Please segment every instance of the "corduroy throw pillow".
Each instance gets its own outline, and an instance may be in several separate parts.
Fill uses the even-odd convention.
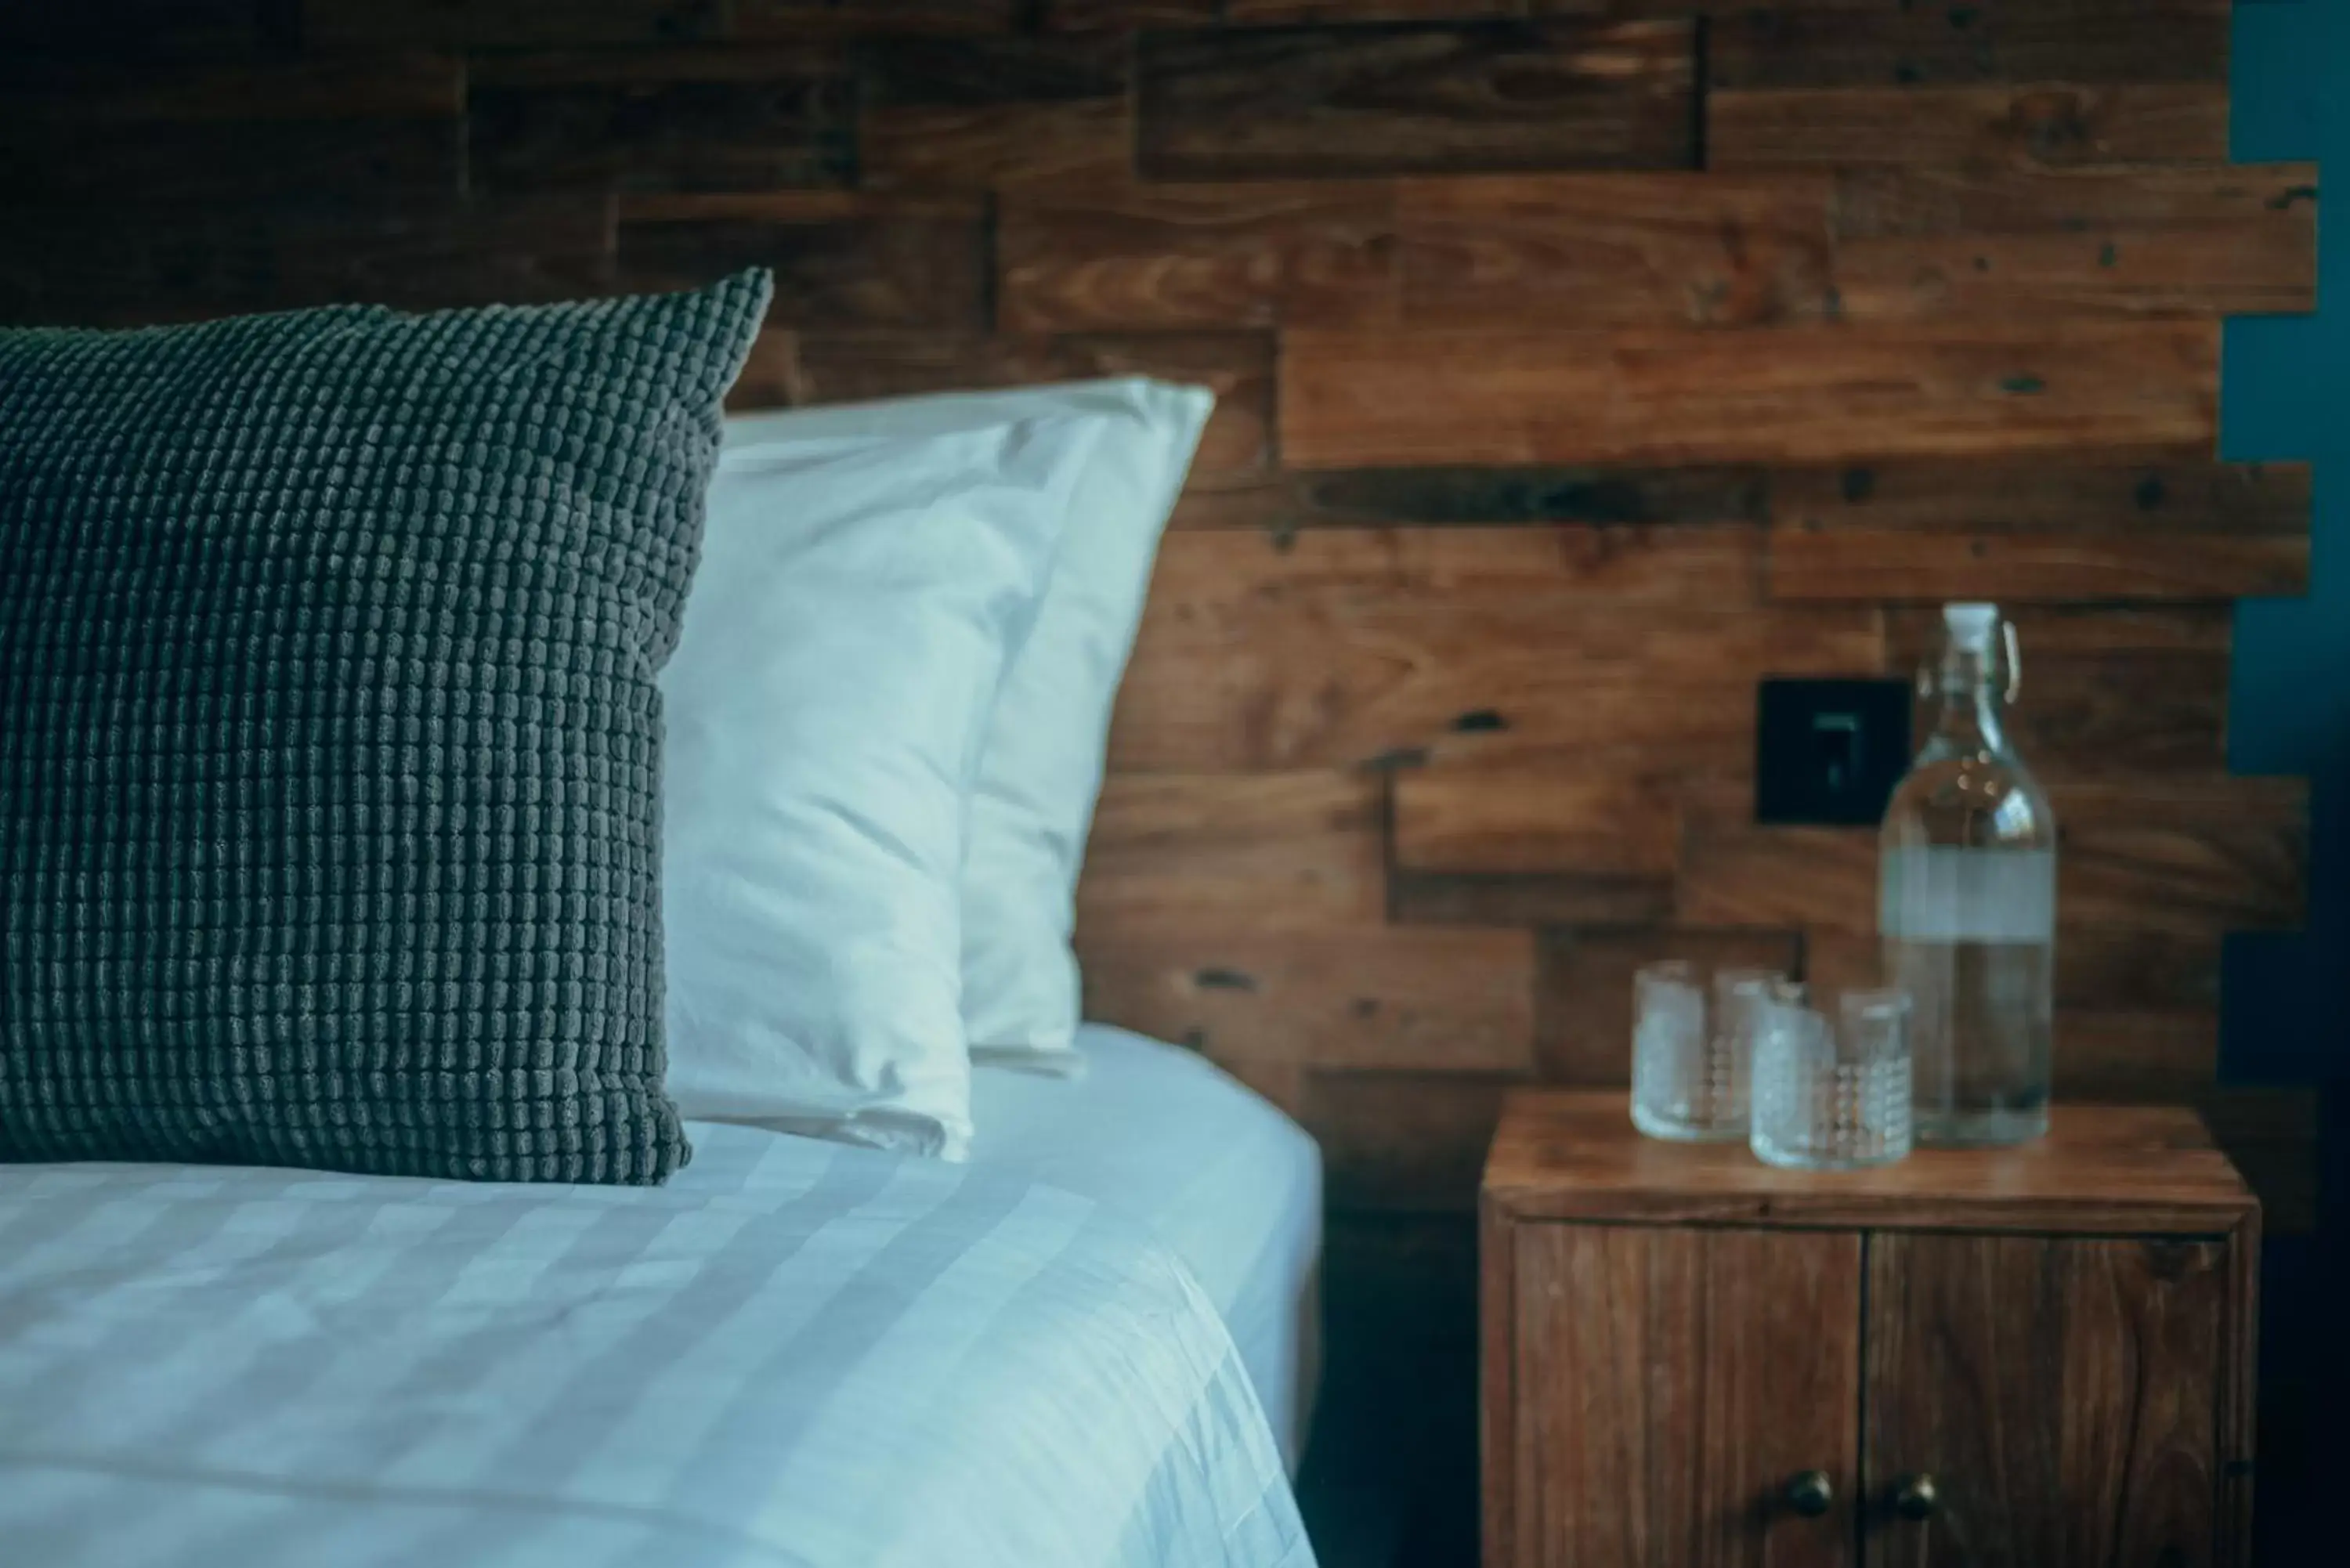
[[[411,316],[359,306],[130,332],[0,330],[0,1159],[106,1158],[282,1164],[476,1179],[660,1182],[690,1154],[663,1078],[659,848],[661,713],[654,677],[675,641],[720,435],[720,404],[758,327],[771,281],[750,272],[694,294]]]

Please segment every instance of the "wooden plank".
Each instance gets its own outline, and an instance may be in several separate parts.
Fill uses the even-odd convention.
[[[1003,202],[998,240],[1002,320],[1015,330],[1113,327],[1266,326],[1280,323],[1367,325],[1393,318],[1397,306],[1393,186],[1383,182],[1269,182],[1015,194]]]
[[[1672,605],[1690,600],[1724,609],[1757,604],[1761,538],[1752,526],[1700,524],[1644,526],[1582,524],[1329,528],[1279,538],[1199,529],[1166,541],[1153,583],[1200,603],[1238,607],[1270,600],[1290,605],[1330,598],[1354,607],[1425,594],[1519,592],[1603,604]]]
[[[1920,1473],[1935,1477],[1941,1502],[1931,1519],[1883,1531],[1877,1561],[1909,1566],[1956,1560],[2109,1564],[2210,1561],[2222,1476],[2216,1434],[2230,1315],[2227,1241],[1934,1236],[1881,1232],[1868,1239],[1865,1468],[1873,1487]]]
[[[2050,790],[2063,836],[2059,864],[2059,909],[2064,919],[2191,937],[2218,930],[2292,929],[2303,919],[2306,887],[2308,811],[2306,781],[2288,778],[2215,777],[2063,784]]]
[[[2210,774],[2225,771],[2232,611],[2226,604],[2095,607],[2022,606],[2012,610],[2024,659],[2024,682],[2006,714],[2009,735],[2037,774],[2050,781],[2144,774]],[[1921,669],[1939,646],[1939,608],[1895,607],[1887,610],[1887,674],[1908,676]]]
[[[2043,83],[2021,86],[1727,90],[1708,97],[1708,167],[1723,171],[1853,165],[1947,165],[1991,168],[2226,161],[2229,93],[2222,84],[2083,85]]]
[[[825,49],[731,47],[484,55],[473,65],[469,95],[470,151],[474,179],[484,187],[513,189],[616,188],[625,192],[759,191],[846,184],[854,175],[853,83],[843,55]]]
[[[1399,925],[1514,928],[1652,925],[1671,919],[1674,893],[1672,877],[1661,874],[1486,873],[1397,869],[1389,875],[1389,919]]]
[[[2002,601],[2213,599],[2303,593],[2308,581],[2309,471],[2303,465],[2020,466],[1927,464],[1781,472],[1773,477],[1768,579],[1772,597],[1789,600],[1989,599]]]
[[[1682,1568],[1765,1560],[1783,1568],[1848,1568],[1866,1497],[1860,1475],[1862,1236],[1851,1231],[1770,1235],[1750,1231],[1636,1226],[1529,1224],[1513,1227],[1515,1427],[1509,1444],[1519,1563],[1622,1563]],[[1831,1505],[1811,1519],[1777,1504],[1773,1490],[1793,1476],[1819,1469],[1827,1479]]]
[[[2136,1018],[2172,1021],[2149,1025],[2159,1032],[2177,1034],[2189,1019],[2205,1035],[2200,1082],[2209,1082],[2212,1040],[2209,1037],[2219,1005],[2223,932],[2217,928],[2190,932],[2116,928],[2060,906],[2055,945],[2054,1000],[2061,1017],[2080,1020],[2085,1030],[2116,1038]],[[1817,985],[1837,988],[1883,983],[1878,942],[1876,935],[1816,929],[1805,934],[1804,976]]]
[[[1305,469],[1388,463],[1589,463],[1825,462],[1873,458],[2008,456],[2100,448],[2116,455],[2208,455],[2217,434],[2218,324],[2210,322],[2063,322],[2023,325],[1886,326],[1757,332],[1626,330],[1577,332],[1408,330],[1400,333],[1292,332],[1284,339],[1280,421],[1284,460]]]
[[[2318,190],[2318,166],[2310,163],[2213,164],[2122,168],[1980,169],[1942,167],[1866,168],[1843,171],[1836,176],[1835,228],[1840,240],[1976,234],[2180,233],[2252,226],[2303,243],[2314,239]]]
[[[919,327],[945,331],[976,327],[986,315],[985,217],[977,201],[965,198],[913,198],[823,192],[624,197],[619,212],[619,267],[627,287],[648,291],[695,287],[745,266],[767,266],[775,273],[775,296],[767,319],[774,325],[816,328]]]
[[[2135,1104],[2190,1102],[2210,1088],[2219,1073],[2220,1020],[2216,1010],[2146,1011],[2060,1008],[2056,1011],[2053,1064],[2054,1094],[2066,1100]]]
[[[1045,33],[1104,31],[1128,32],[1146,27],[1204,27],[1221,20],[1223,0],[1037,0],[1037,29]]]
[[[549,6],[537,0],[302,0],[301,16],[304,43],[328,49],[418,43],[472,47],[543,47],[551,45],[619,44],[668,44],[723,36],[729,6],[742,0],[567,0],[561,6]]]
[[[732,33],[742,37],[982,36],[1009,33],[1022,23],[1024,9],[1021,0],[729,0]]]
[[[1721,800],[1715,810],[1692,809],[1688,819],[1678,890],[1677,918],[1690,926],[1804,929],[1865,938],[1874,933],[1877,912],[1877,835],[1874,829],[1755,826],[1737,810],[1735,800]]]
[[[167,67],[70,67],[36,59],[0,63],[0,89],[9,111],[0,121],[0,196],[20,202],[101,200],[111,203],[386,195],[458,196],[464,185],[463,68],[454,57],[411,51],[357,60],[240,62]]]
[[[1624,530],[1621,541],[1572,526],[1556,529],[1321,530],[1282,540],[1232,531],[1188,531],[1168,536],[1112,733],[1113,765],[1130,771],[1205,771],[1360,764],[1454,738],[1563,747],[1618,746],[1683,761],[1751,756],[1754,674],[1874,671],[1883,660],[1880,631],[1873,610],[1783,611],[1741,608],[1752,564],[1742,529]],[[1722,607],[1690,608],[1692,594]]]
[[[2034,317],[2078,318],[2309,313],[2316,305],[2315,245],[2293,223],[2269,226],[2099,234],[1995,234],[1861,240],[1844,242],[1835,253],[1835,305],[1845,319],[1862,322],[1962,318],[1993,320]]]
[[[1347,1071],[1310,1074],[1297,1117],[1319,1144],[1324,1157],[1326,1201],[1332,1213],[1467,1214],[1475,1207],[1481,1171],[1513,1076],[1488,1073]]]
[[[2105,0],[2100,4],[2048,4],[2046,0],[1972,0],[1962,5],[1756,9],[1721,16],[1708,35],[1708,82],[1713,90],[1969,85],[2002,82],[2226,83],[2230,30],[2226,8],[2205,0]]]
[[[1829,310],[1829,219],[1834,182],[1818,175],[1763,177],[1619,173],[1403,180],[1396,199],[1404,321],[1416,326],[1488,327],[1757,326],[1822,318]]]
[[[821,402],[860,400],[927,392],[1144,374],[1207,386],[1218,399],[1191,469],[1190,485],[1199,490],[1250,482],[1263,472],[1272,460],[1273,344],[1269,335],[1246,332],[1036,335],[816,336],[803,341],[804,401]]]
[[[0,230],[0,320],[99,326],[150,324],[343,302],[376,303],[415,308],[565,299],[609,293],[615,285],[613,206],[603,197],[566,195],[455,202],[378,203],[202,203],[17,210]]]
[[[1106,941],[1161,925],[1250,929],[1377,926],[1384,914],[1386,859],[1381,789],[1376,777],[1334,772],[1253,774],[1113,774],[1107,779],[1095,815],[1076,902],[1078,926],[1088,940]]]
[[[1837,178],[1836,304],[1849,320],[1910,319],[1946,316],[2216,314],[2307,311],[2314,305],[2316,172],[2310,164],[1992,171],[1913,169],[1847,171]]]
[[[1393,784],[1392,855],[1399,869],[1471,873],[1564,874],[1621,877],[1670,877],[1679,861],[1679,816],[1669,781],[1607,772],[1417,769],[1399,773]]]
[[[1139,165],[1153,179],[1201,179],[1551,168],[1685,168],[1696,165],[1692,26],[1686,22],[1604,23],[1502,21],[1143,34],[1139,53]]]
[[[2031,535],[2127,532],[2156,542],[2178,535],[2222,535],[2243,537],[2304,537],[2311,527],[2311,472],[2307,464],[2189,462],[2116,465],[2077,461],[2060,463],[1851,465],[1774,472],[1768,480],[1772,515],[1776,524],[1818,532],[1846,528],[1938,533],[1971,525],[1987,533]]]
[[[2058,912],[2064,925],[2207,940],[2225,930],[2289,929],[2300,921],[2305,890],[2306,785],[2298,779],[2137,777],[2109,783],[2088,780],[2056,782],[2048,790],[2060,830]],[[1877,836],[1874,830],[1755,826],[1747,802],[1734,786],[1693,785],[1685,791],[1679,917],[1687,923],[1714,926],[1792,926],[1861,938],[1873,934],[1877,910]]]
[[[80,5],[0,5],[0,61],[54,63],[60,60],[101,59],[117,63],[130,56],[183,67],[192,62],[255,57],[286,53],[293,46],[296,18],[286,7],[258,4],[254,0],[87,0]]]
[[[1718,929],[1663,926],[1650,929],[1558,930],[1545,933],[1541,945],[1536,1020],[1536,1064],[1543,1081],[1573,1085],[1622,1087],[1627,1084],[1634,1021],[1634,975],[1642,966],[1669,959],[1690,960],[1708,969],[1743,965],[1798,973],[1804,943],[1794,931]]]
[[[1534,938],[1531,932],[1495,930],[1401,930],[1373,926],[1318,930],[1251,930],[1213,920],[1187,928],[1170,926],[1101,940],[1081,935],[1079,951],[1086,986],[1086,1016],[1189,1044],[1221,1061],[1269,1061],[1323,1068],[1512,1072],[1528,1064],[1533,1034]]]
[[[1771,1168],[1737,1142],[1675,1146],[1668,1152],[1634,1131],[1620,1091],[1523,1087],[1509,1094],[1504,1121],[1494,1137],[1482,1189],[1487,1205],[1523,1219],[1645,1223],[1672,1220],[1779,1229],[1898,1226],[1924,1231],[2007,1231],[2030,1236],[2229,1232],[2251,1214],[2255,1200],[2188,1107],[2057,1104],[2045,1138],[1999,1149],[1918,1148],[1906,1160],[1865,1171],[1827,1173]]]
[[[1116,35],[1098,34],[1062,37],[899,39],[865,53],[858,118],[859,183],[867,189],[980,190],[1034,188],[1065,194],[1081,186],[1127,187],[1132,180],[1132,135],[1128,119],[1128,41]]]
[[[1745,522],[1762,518],[1766,507],[1764,474],[1752,468],[1655,470],[1540,467],[1375,469],[1274,472],[1247,486],[1211,492],[1186,492],[1170,520],[1175,528],[1250,528],[1282,535],[1307,528],[1409,524],[1575,523],[1621,525]]]
[[[1311,23],[1357,24],[1417,20],[1484,18],[1524,9],[1503,0],[1223,0],[1222,18],[1230,26],[1290,26]],[[1605,9],[1601,0],[1591,0],[1588,8],[1595,14]]]
[[[2061,908],[2056,946],[2054,1088],[2060,1100],[2138,1104],[2189,1104],[2210,1086],[2217,1075],[2219,1054],[2218,992],[2221,933],[2215,929],[2193,935],[2120,930],[2072,918]],[[1875,936],[1815,929],[1804,937],[1804,975],[1817,993],[1884,983],[1885,970]]]

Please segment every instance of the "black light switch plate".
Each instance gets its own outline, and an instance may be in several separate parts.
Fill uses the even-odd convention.
[[[1911,762],[1911,688],[1900,680],[1804,680],[1773,678],[1758,683],[1755,821],[1762,825],[1874,826],[1881,820],[1888,797]]]

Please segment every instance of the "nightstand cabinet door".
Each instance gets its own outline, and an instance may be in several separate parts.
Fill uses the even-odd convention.
[[[1868,1237],[1866,1458],[1868,1568],[2183,1568],[2235,1559],[2219,1511],[2224,1490],[2218,1447],[2230,1283],[2224,1241],[1879,1232]]]
[[[1854,1562],[1858,1446],[1861,1239],[1858,1234],[1540,1222],[1513,1227],[1515,1279],[1514,1553],[1517,1568],[1840,1568]]]

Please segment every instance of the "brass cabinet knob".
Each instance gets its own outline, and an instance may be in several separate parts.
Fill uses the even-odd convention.
[[[1941,1500],[1934,1479],[1929,1473],[1918,1473],[1901,1478],[1896,1484],[1893,1494],[1893,1505],[1896,1512],[1903,1519],[1914,1521],[1924,1521],[1938,1513]]]
[[[1830,1476],[1824,1469],[1811,1469],[1794,1476],[1784,1485],[1782,1495],[1787,1506],[1795,1513],[1804,1517],[1815,1518],[1825,1514],[1834,1503],[1834,1491]]]

